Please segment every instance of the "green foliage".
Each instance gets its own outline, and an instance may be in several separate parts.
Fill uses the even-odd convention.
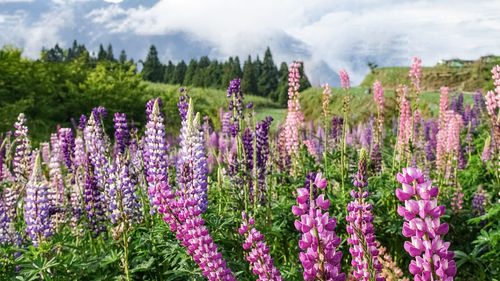
[[[261,96],[271,96],[276,90],[278,86],[279,73],[273,61],[271,52],[269,46],[266,50],[262,67],[262,71],[258,78],[257,85],[257,89]]]
[[[164,75],[164,65],[160,62],[158,57],[158,53],[155,46],[151,45],[145,61],[143,63],[143,68],[141,72],[144,79],[145,80],[153,82],[159,82],[163,81]]]
[[[255,65],[256,64],[252,63],[251,56],[248,56],[248,59],[245,61],[243,69],[243,75],[241,81],[241,88],[244,93],[251,94],[257,94],[257,77],[255,69]]]

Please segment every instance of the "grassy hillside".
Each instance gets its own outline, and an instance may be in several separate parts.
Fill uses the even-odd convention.
[[[437,65],[433,67],[423,67],[421,84],[424,91],[439,91],[440,86],[447,86],[454,90],[461,91],[473,92],[479,89],[490,89],[492,84],[490,71],[493,66],[500,63],[500,57],[491,56],[490,57],[477,60],[470,64],[465,64],[461,66]],[[408,75],[410,67],[382,67],[374,70],[374,72],[367,75],[360,86],[368,87],[372,86],[375,80],[380,80],[386,89],[395,89],[399,84],[404,83],[409,84],[409,79]]]

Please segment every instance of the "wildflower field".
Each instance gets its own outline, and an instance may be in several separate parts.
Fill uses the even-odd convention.
[[[10,131],[0,132],[0,280],[364,280],[368,281],[395,280],[500,280],[500,65],[491,69],[490,91],[461,94],[442,85],[440,94],[423,93],[421,86],[422,72],[420,59],[414,58],[405,83],[389,97],[380,81],[373,81],[373,95],[356,94],[345,70],[339,72],[343,88],[332,90],[327,83],[322,86],[321,98],[305,99],[300,91],[300,62],[290,63],[288,73],[288,109],[282,112],[273,108],[274,104],[258,98],[246,99],[238,77],[229,82],[224,108],[211,108],[212,116],[202,116],[189,87],[179,87],[177,96],[166,98],[160,86],[150,85],[158,95],[143,105],[147,123],[139,125],[125,112],[112,112],[97,104],[91,112],[72,120],[71,126],[51,128],[50,140],[32,140],[25,113],[20,112]],[[269,107],[277,115],[284,113],[284,120],[275,120],[257,106]],[[166,112],[164,103],[173,103],[174,97],[179,112]],[[434,108],[429,100],[439,101]]]

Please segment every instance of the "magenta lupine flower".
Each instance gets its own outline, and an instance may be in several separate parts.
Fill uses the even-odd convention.
[[[345,91],[350,88],[350,81],[349,76],[346,70],[344,69],[343,69],[339,71],[339,75],[341,80],[341,83],[342,87],[344,90]]]
[[[492,74],[492,78],[494,81],[494,85],[496,86],[494,90],[497,94],[497,106],[500,107],[500,66],[498,65],[497,65],[492,68],[491,72],[493,75]]]
[[[177,165],[179,171],[177,179],[179,188],[183,195],[187,197],[193,198],[198,202],[201,212],[205,212],[208,206],[207,195],[207,175],[208,171],[203,136],[201,129],[201,122],[199,113],[194,116],[194,110],[191,99],[189,100],[188,109],[185,120],[182,122],[180,147]]]
[[[347,231],[350,235],[347,241],[352,247],[349,249],[352,256],[351,264],[354,268],[354,277],[360,280],[373,280],[382,281],[386,279],[380,275],[382,267],[377,258],[378,252],[372,222],[374,218],[371,212],[372,205],[365,201],[369,194],[369,190],[363,189],[368,186],[367,177],[367,156],[365,150],[362,148],[358,165],[358,171],[354,178],[354,184],[355,188],[350,193],[353,199],[347,206],[349,213],[345,218],[349,223],[347,226]]]
[[[287,151],[288,155],[294,154],[298,151],[299,145],[299,131],[301,124],[303,120],[303,116],[299,109],[301,109],[299,101],[300,95],[299,91],[300,85],[299,83],[300,77],[299,69],[301,65],[299,62],[295,62],[290,65],[289,72],[289,86],[288,93],[289,97],[288,104],[288,111],[285,123],[285,144]]]
[[[277,268],[273,265],[274,260],[269,253],[269,248],[263,240],[264,236],[257,229],[253,227],[255,223],[254,219],[251,217],[247,218],[245,212],[242,212],[243,221],[238,231],[245,239],[245,243],[243,244],[243,248],[250,251],[246,257],[251,264],[252,272],[260,277],[256,281],[281,281],[282,279],[281,274]],[[251,230],[248,229],[252,226]]]
[[[421,60],[420,58],[416,57],[415,56],[412,60],[412,63],[411,68],[409,74],[410,80],[411,78],[411,83],[415,88],[418,91],[416,92],[420,92],[421,91],[420,86],[420,80],[422,75]]]
[[[166,181],[167,177],[167,147],[165,143],[165,130],[163,122],[164,121],[163,116],[160,112],[161,98],[155,98],[157,99],[150,100],[146,106],[148,114],[148,122],[146,125],[146,131],[145,133],[143,155],[146,177],[148,184],[148,192],[151,205],[151,213],[155,212],[154,204],[155,198],[161,190],[158,190],[159,186],[159,182]],[[169,188],[167,184],[164,187]]]
[[[17,182],[22,181],[27,181],[29,176],[30,171],[31,157],[31,147],[30,142],[28,138],[28,128],[26,125],[27,120],[24,115],[24,113],[20,113],[14,125],[16,129],[14,135],[16,138],[15,142],[16,148],[12,163],[14,175]]]
[[[295,228],[303,233],[299,242],[299,246],[302,251],[299,255],[300,260],[304,269],[303,276],[304,280],[332,280],[341,281],[345,280],[346,276],[341,270],[340,261],[342,257],[342,252],[335,249],[340,245],[340,238],[335,234],[336,221],[335,217],[329,217],[329,213],[324,211],[328,210],[330,204],[329,200],[326,200],[324,194],[319,195],[315,200],[312,195],[314,185],[310,185],[309,189],[305,188],[301,188],[297,189],[297,205],[292,206],[292,213],[297,216],[300,216],[300,220],[295,221]],[[326,179],[321,179],[321,173],[318,173],[314,184],[323,190],[326,186]]]
[[[38,154],[35,166],[29,181],[26,186],[26,190],[24,218],[27,224],[26,231],[32,241],[34,246],[37,247],[39,243],[52,235],[51,226],[50,227],[51,219],[48,212],[51,207],[51,204],[47,188],[42,178],[40,159]]]
[[[448,224],[440,222],[440,216],[444,215],[445,209],[444,205],[438,206],[436,198],[439,192],[438,187],[432,187],[432,181],[425,181],[424,176],[420,169],[410,168],[404,168],[402,173],[397,174],[397,179],[402,185],[402,189],[396,189],[396,195],[400,201],[405,202],[405,206],[398,206],[398,214],[403,217],[406,221],[403,226],[402,234],[406,237],[411,237],[411,242],[406,241],[404,247],[407,252],[416,259],[411,261],[409,268],[410,272],[414,275],[415,280],[452,280],[456,272],[456,266],[453,259],[454,253],[448,250],[450,243],[442,241],[441,236],[446,234],[449,229]]]

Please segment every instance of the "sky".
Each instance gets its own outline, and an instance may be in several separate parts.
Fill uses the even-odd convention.
[[[151,44],[157,46],[161,62],[187,60],[207,55],[212,59],[224,60],[237,54],[242,62],[249,55],[262,58],[266,47],[270,47],[276,64],[298,60],[304,62],[306,72],[313,85],[324,83],[339,85],[338,71],[345,68],[349,74],[353,85],[360,84],[369,70],[367,62],[373,62],[381,66],[409,66],[414,55],[420,57],[424,66],[434,66],[439,60],[452,58],[475,59],[488,54],[500,54],[500,1],[465,0],[421,1],[388,0],[384,1],[323,0],[151,0],[0,0],[0,46],[8,44],[23,48],[25,57],[38,58],[42,47],[52,47],[57,43],[64,47],[69,47],[74,39],[86,45],[87,49],[97,52],[100,42],[106,47],[111,42],[116,57],[123,48],[134,60],[144,59]]]

